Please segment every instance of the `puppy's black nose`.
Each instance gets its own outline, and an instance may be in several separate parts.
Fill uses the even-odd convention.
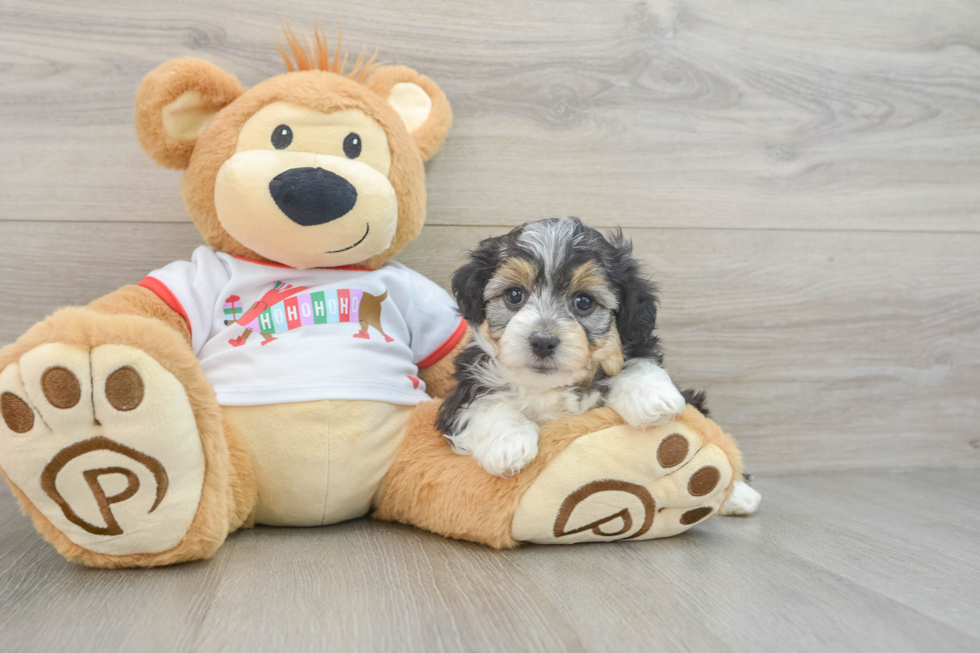
[[[529,343],[534,354],[540,358],[546,358],[552,355],[560,342],[560,340],[557,336],[549,335],[535,335],[530,336]]]
[[[322,168],[305,167],[289,169],[273,178],[269,185],[270,192],[277,205],[284,214],[293,221],[303,226],[321,225],[346,215],[355,205],[357,198],[356,188],[343,177]]]

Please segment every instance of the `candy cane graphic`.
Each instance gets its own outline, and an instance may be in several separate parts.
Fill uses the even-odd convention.
[[[355,338],[370,339],[368,328],[372,326],[390,343],[394,340],[384,332],[381,323],[382,302],[388,297],[386,291],[379,297],[358,289],[343,289],[308,292],[309,287],[294,287],[277,281],[276,286],[268,292],[246,312],[234,322],[246,328],[242,335],[228,341],[234,347],[242,346],[253,332],[260,332],[264,338],[262,346],[276,340],[274,335],[311,325],[342,323],[359,323],[361,330],[354,334]],[[232,296],[226,301],[233,304]]]

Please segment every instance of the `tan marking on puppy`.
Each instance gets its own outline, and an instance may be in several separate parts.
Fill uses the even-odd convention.
[[[606,280],[600,269],[597,267],[593,261],[589,261],[577,268],[573,274],[571,285],[573,291],[578,290],[584,290],[596,287],[606,287]]]
[[[582,381],[592,374],[589,363],[592,352],[585,329],[579,323],[569,323],[554,331],[561,340],[563,350],[562,357],[571,363],[562,366],[581,370]]]
[[[483,338],[487,342],[493,347],[495,355],[499,354],[499,340],[504,330],[496,331],[491,331],[491,330],[487,322],[483,322],[479,327],[477,331]]]
[[[608,282],[601,268],[593,261],[589,261],[576,269],[573,274],[571,284],[572,293],[585,291],[591,293],[597,301],[608,309],[613,310],[619,307],[615,294],[609,286]]]
[[[592,359],[595,364],[602,368],[609,378],[618,375],[622,370],[624,363],[621,342],[618,331],[613,323],[605,336],[594,344],[592,350]]]
[[[599,303],[610,309],[615,309],[618,304],[603,272],[594,261],[588,261],[574,271],[571,284],[572,293],[587,291],[591,293]],[[618,375],[622,370],[624,363],[620,338],[614,321],[605,335],[589,347],[591,358],[593,374],[595,369],[600,368],[610,377]]]
[[[537,271],[533,264],[525,259],[513,256],[503,263],[495,275],[487,284],[484,291],[484,300],[490,300],[511,287],[518,286],[529,292],[533,289]]]

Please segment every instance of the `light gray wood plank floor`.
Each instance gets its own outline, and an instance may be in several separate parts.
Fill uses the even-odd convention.
[[[754,518],[718,518],[677,538],[649,542],[524,548],[503,552],[441,538],[412,528],[363,519],[331,527],[310,529],[257,529],[234,534],[211,561],[155,570],[90,570],[64,561],[36,535],[27,518],[16,513],[10,493],[0,494],[0,651],[231,651],[235,650],[496,651],[890,651],[977,651],[980,642],[980,470],[838,473],[756,479],[766,501]]]

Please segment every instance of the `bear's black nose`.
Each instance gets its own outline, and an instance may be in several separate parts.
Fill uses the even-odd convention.
[[[305,226],[321,225],[346,215],[355,206],[357,195],[355,187],[343,177],[322,168],[310,167],[288,169],[271,180],[269,190],[276,204],[285,215],[298,224]]]

